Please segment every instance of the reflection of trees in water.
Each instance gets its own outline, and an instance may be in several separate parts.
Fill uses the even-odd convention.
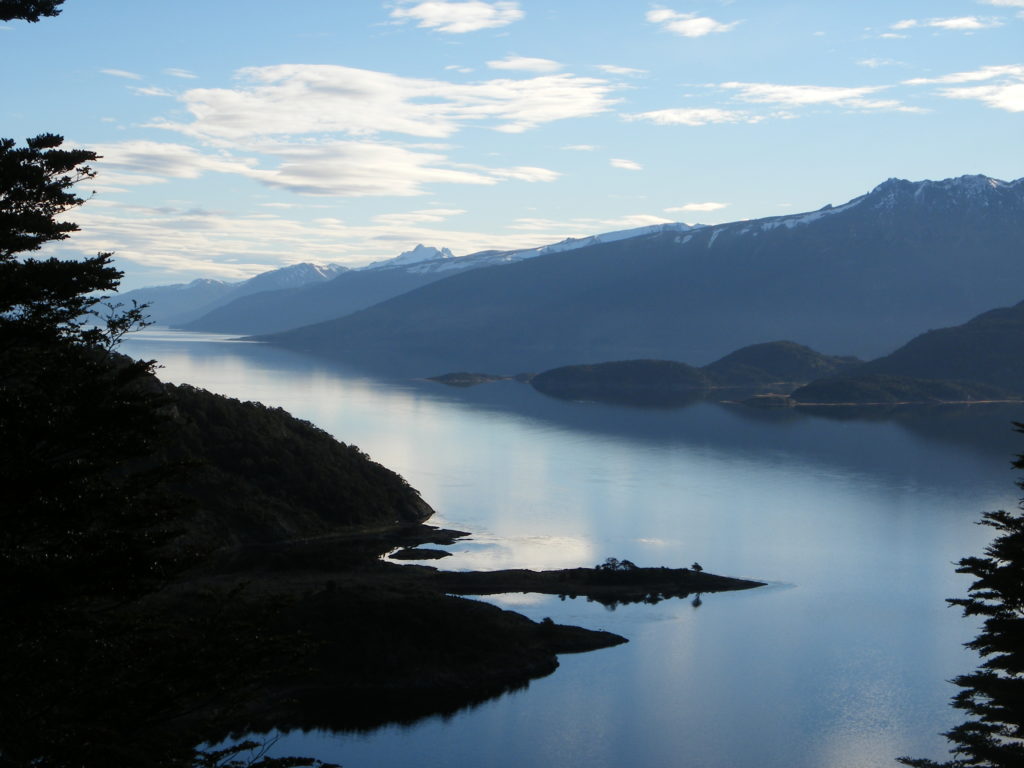
[[[642,596],[633,597],[615,598],[603,596],[586,596],[587,602],[601,603],[608,611],[614,611],[619,605],[642,604],[654,605],[667,600],[676,599],[685,600],[689,598],[691,593],[667,594],[652,592]],[[702,593],[697,593],[690,604],[695,608],[703,605]],[[577,595],[569,595],[559,594],[559,599],[563,601],[567,598],[576,599]]]

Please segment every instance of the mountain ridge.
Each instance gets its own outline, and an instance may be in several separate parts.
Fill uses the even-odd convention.
[[[512,250],[488,250],[455,257],[449,249],[419,245],[397,256],[352,269],[328,286],[304,286],[267,293],[261,296],[241,297],[183,325],[188,330],[248,334],[272,333],[348,315],[428,284],[464,271],[492,267],[578,249],[602,242],[610,242],[662,231],[686,231],[697,227],[680,223],[667,223],[609,232],[582,238],[571,238],[535,248]]]
[[[992,306],[1017,300],[1014,286],[1024,279],[1024,261],[1019,258],[1024,232],[1024,183],[970,176],[936,182],[888,181],[845,204],[812,212],[676,230],[667,229],[518,261],[501,267],[460,273],[332,321],[256,338],[296,349],[408,375],[424,375],[437,370],[488,370],[505,373],[616,359],[684,359],[703,365],[734,349],[779,338],[797,338],[816,349],[871,358],[885,354],[927,328],[956,324]]]
[[[186,323],[225,303],[246,295],[329,280],[349,269],[340,265],[322,265],[303,262],[264,272],[242,281],[230,282],[204,278],[198,278],[188,283],[148,286],[117,294],[117,299],[122,302],[136,302],[149,305],[147,312],[152,322],[163,325],[173,325]]]

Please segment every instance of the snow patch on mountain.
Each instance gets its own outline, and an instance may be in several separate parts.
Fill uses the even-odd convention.
[[[982,175],[966,175],[937,181],[926,180],[915,182],[894,178],[886,180],[864,197],[872,200],[878,208],[893,208],[911,199],[915,202],[933,205],[936,200],[943,199],[954,205],[975,204],[986,206],[998,202],[1014,204],[1024,206],[1024,178],[1009,182]]]
[[[680,222],[669,222],[609,232],[582,238],[571,238],[552,244],[532,249],[528,249],[509,252],[517,260],[525,259],[573,250],[594,245],[615,242],[621,240],[666,232],[688,232],[706,226],[701,224],[691,225]]]
[[[722,229],[740,226],[736,233],[740,235],[749,234],[757,235],[783,226],[790,229],[816,222],[824,218],[849,211],[867,203],[878,209],[894,209],[907,203],[934,206],[938,197],[944,198],[949,205],[956,206],[970,203],[987,206],[997,200],[1008,201],[1012,205],[1024,207],[1024,178],[1009,182],[981,175],[969,175],[937,181],[927,180],[916,182],[895,178],[890,178],[867,193],[838,206],[827,205],[816,211],[769,218],[747,222],[719,225]]]
[[[259,274],[239,285],[247,293],[297,287],[311,283],[327,281],[348,270],[348,268],[340,265],[323,265],[304,262],[291,265]]]
[[[374,262],[360,269],[368,270],[419,265],[429,262],[433,265],[434,262],[453,260],[454,256],[448,248],[438,248],[417,244],[412,250],[404,252],[393,258]]]

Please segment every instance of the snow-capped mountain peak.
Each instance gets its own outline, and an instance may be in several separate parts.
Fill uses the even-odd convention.
[[[374,262],[368,265],[362,269],[372,269],[408,266],[425,262],[434,262],[456,258],[448,248],[439,248],[417,244],[412,250],[404,252],[393,258]]]
[[[871,199],[876,207],[891,208],[903,202],[923,202],[933,206],[941,197],[954,204],[973,202],[985,205],[997,201],[1009,202],[1015,199],[1019,202],[1024,191],[1024,178],[1009,182],[980,174],[962,176],[935,181],[929,180],[914,182],[892,177],[876,187],[862,199]]]

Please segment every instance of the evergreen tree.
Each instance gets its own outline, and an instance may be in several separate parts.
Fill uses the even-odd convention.
[[[953,706],[967,713],[969,719],[944,734],[952,743],[953,759],[942,764],[925,759],[900,758],[900,762],[918,768],[1017,768],[1024,765],[1024,503],[1023,499],[1015,512],[1000,511],[984,513],[980,524],[993,528],[998,534],[981,557],[966,557],[960,561],[957,571],[975,577],[966,598],[950,599],[949,603],[962,607],[965,616],[984,616],[981,633],[966,646],[979,653],[983,660],[975,671],[955,678],[953,682],[962,689],[953,697]],[[1023,453],[1013,465],[1018,469],[1024,469]],[[1024,431],[1024,425],[1017,424],[1018,431]],[[1024,480],[1017,484],[1024,489]]]
[[[60,7],[65,0],[0,0],[0,21],[21,20],[36,22],[43,16],[51,17],[59,15],[61,11]]]
[[[110,265],[111,254],[76,260],[24,256],[79,229],[57,217],[84,202],[72,188],[95,175],[87,163],[98,158],[91,151],[62,149],[62,137],[43,133],[20,147],[11,139],[0,139],[0,435],[0,483],[6,500],[0,509],[0,593],[8,610],[48,611],[54,603],[82,595],[122,597],[128,592],[145,588],[158,569],[153,550],[166,531],[159,526],[169,510],[149,492],[154,466],[146,462],[160,429],[162,389],[152,376],[152,362],[132,361],[114,353],[123,334],[142,323],[143,307],[119,308],[104,294],[115,289],[122,274]]]

